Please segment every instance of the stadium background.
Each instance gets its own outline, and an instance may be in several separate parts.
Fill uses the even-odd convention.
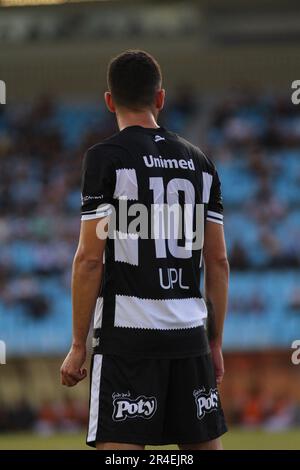
[[[60,363],[69,346],[71,329],[70,268],[78,237],[81,159],[85,148],[115,131],[114,118],[105,111],[102,100],[107,62],[111,56],[127,48],[143,48],[155,55],[162,65],[167,91],[167,106],[159,122],[199,145],[216,163],[222,180],[225,209],[225,225],[231,270],[230,300],[224,342],[226,374],[221,390],[231,432],[224,438],[227,448],[300,448],[300,367],[291,363],[291,342],[300,338],[300,107],[291,103],[291,82],[300,78],[299,44],[300,40],[299,4],[295,1],[269,1],[145,1],[43,2],[20,0],[0,0],[0,79],[7,83],[7,105],[0,105],[0,336],[7,346],[7,365],[0,365],[0,448],[84,448],[83,432],[87,417],[87,381],[70,390],[62,389],[59,382]]]

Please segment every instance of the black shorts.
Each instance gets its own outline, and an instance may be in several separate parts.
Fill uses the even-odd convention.
[[[94,447],[97,442],[115,442],[147,445],[182,444],[188,444],[204,442],[214,439],[224,434],[227,430],[216,384],[214,372],[210,354],[194,357],[175,359],[136,359],[107,355],[95,354],[92,359],[89,426],[87,440],[87,444]]]

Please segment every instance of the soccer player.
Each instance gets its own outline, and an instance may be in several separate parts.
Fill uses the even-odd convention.
[[[162,88],[161,70],[156,60],[146,52],[135,50],[124,52],[111,61],[108,68],[108,89],[104,97],[108,109],[116,115],[120,132],[88,149],[84,159],[82,186],[82,221],[78,248],[74,259],[72,280],[73,330],[72,346],[61,368],[62,384],[72,387],[86,377],[86,340],[94,312],[93,353],[91,371],[90,409],[87,444],[101,450],[116,449],[143,449],[146,444],[158,445],[177,443],[182,450],[222,449],[220,437],[227,430],[217,387],[223,378],[222,335],[226,307],[229,271],[223,232],[223,212],[220,182],[215,166],[199,149],[177,135],[158,125],[157,117],[164,104],[165,92]],[[200,290],[200,273],[203,258],[205,291],[203,299]]]

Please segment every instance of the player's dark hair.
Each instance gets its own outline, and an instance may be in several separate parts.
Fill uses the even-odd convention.
[[[122,53],[111,60],[108,67],[107,80],[109,89],[116,104],[127,108],[136,110],[150,107],[154,103],[156,91],[160,88],[162,79],[161,70],[158,63],[149,53],[139,50],[129,50]]]

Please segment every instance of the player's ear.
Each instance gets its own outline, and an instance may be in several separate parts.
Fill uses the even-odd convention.
[[[164,105],[165,97],[165,89],[161,89],[157,91],[156,96],[156,107],[159,111],[163,109]]]
[[[104,99],[107,107],[110,112],[115,113],[115,108],[112,97],[111,92],[107,91],[104,94]]]

